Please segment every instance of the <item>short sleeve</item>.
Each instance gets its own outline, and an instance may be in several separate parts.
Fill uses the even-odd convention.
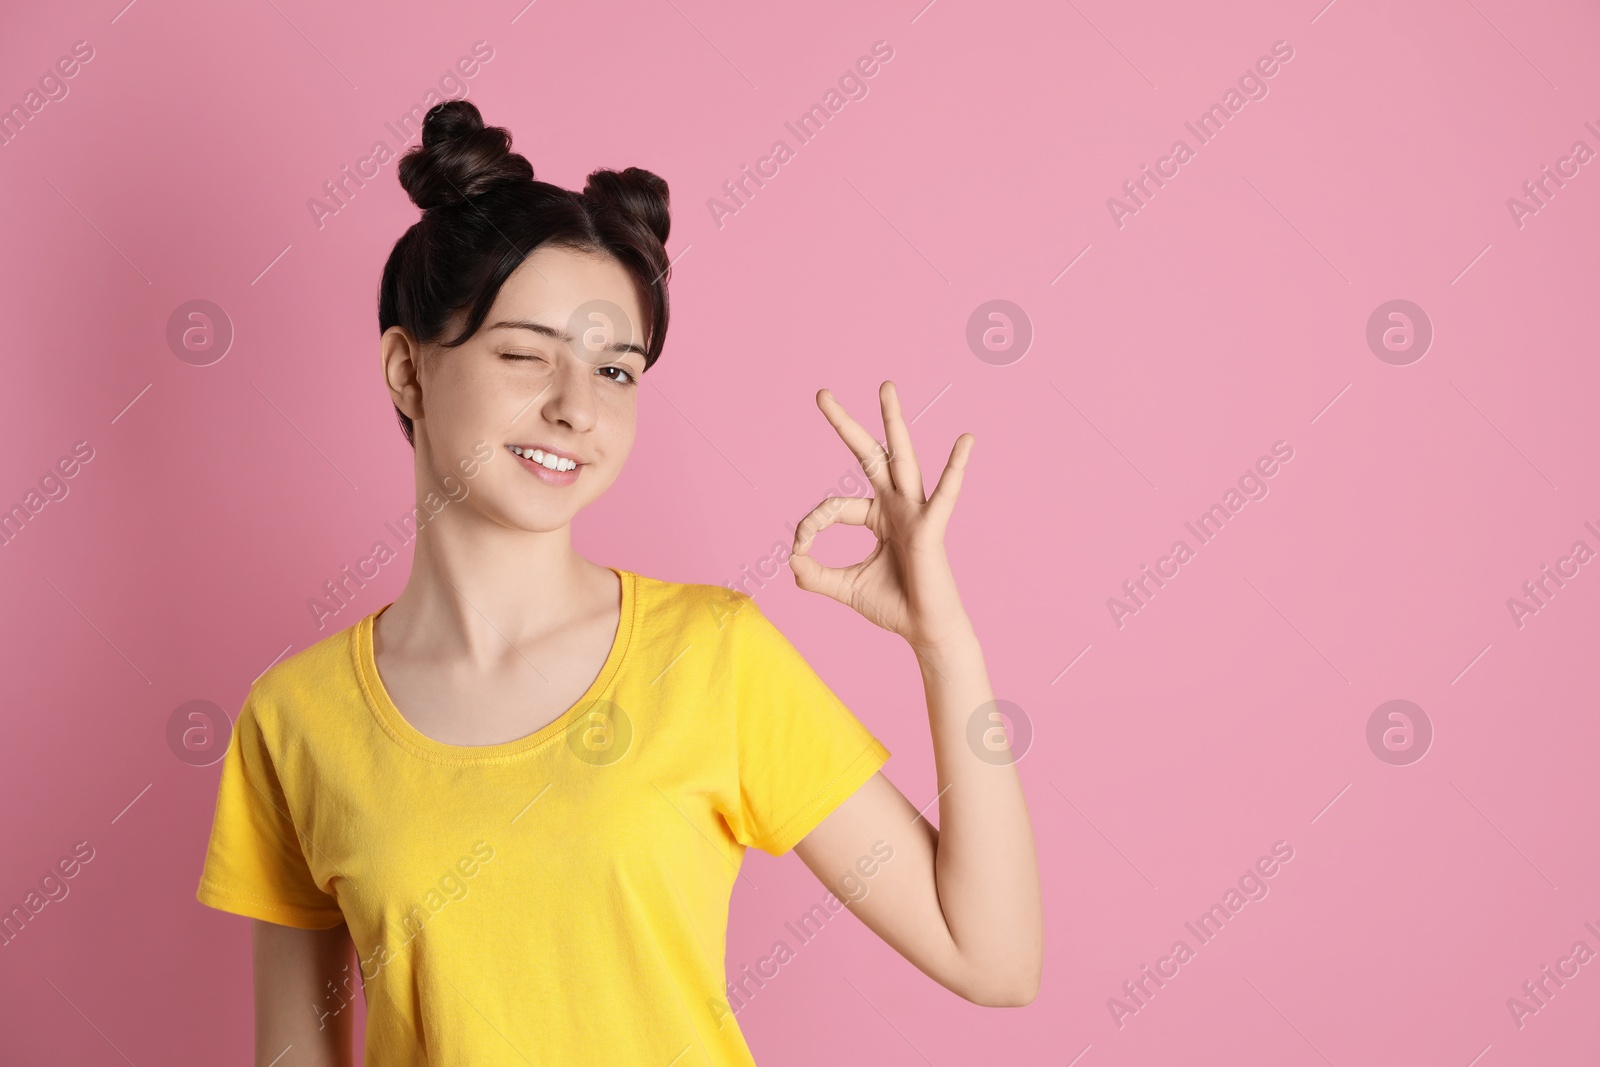
[[[739,805],[727,818],[736,840],[777,856],[787,852],[880,769],[890,752],[850,711],[746,594],[740,594],[743,603],[734,615],[732,649],[735,686]]]
[[[223,760],[212,828],[197,896],[202,904],[228,912],[303,929],[330,929],[345,920],[336,900],[317,885],[309,866],[262,729],[253,697],[246,699]]]

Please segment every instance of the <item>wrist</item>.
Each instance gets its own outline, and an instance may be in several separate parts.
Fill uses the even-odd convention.
[[[975,630],[968,617],[963,614],[942,624],[937,631],[929,631],[906,639],[919,660],[945,660],[968,651],[978,644]]]

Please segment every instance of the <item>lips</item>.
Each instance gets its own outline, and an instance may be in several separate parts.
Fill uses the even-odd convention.
[[[528,454],[536,450],[548,455],[554,455],[558,457],[571,460],[581,465],[585,462],[580,455],[549,445],[538,443],[513,443],[507,448],[517,448]]]
[[[572,453],[544,445],[506,445],[520,465],[546,484],[557,486],[567,486],[576,481],[584,466],[584,461]],[[545,464],[556,461],[558,469],[553,469]]]

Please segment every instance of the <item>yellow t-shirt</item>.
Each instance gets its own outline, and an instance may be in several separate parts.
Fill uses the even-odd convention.
[[[613,646],[595,681],[573,707],[534,735],[479,748],[441,743],[410,727],[388,697],[373,662],[373,613],[268,670],[250,688],[222,764],[214,821],[197,898],[210,907],[299,928],[324,929],[348,922],[361,970],[348,984],[367,998],[366,1064],[384,1067],[607,1064],[651,1067],[754,1064],[729,1004],[724,959],[729,897],[747,847],[781,856],[879,769],[890,753],[836,697],[749,596],[715,586],[664,582],[614,568],[621,581],[621,616]],[[331,991],[317,1011],[333,1014],[354,992]]]

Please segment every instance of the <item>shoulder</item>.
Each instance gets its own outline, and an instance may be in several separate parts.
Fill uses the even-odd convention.
[[[702,709],[716,707],[735,715],[751,713],[737,709],[770,709],[772,700],[817,700],[817,678],[799,652],[764,613],[753,596],[736,588],[707,584],[670,582],[636,575],[636,627],[642,638],[637,645],[647,651],[642,660],[653,665],[647,673],[665,675],[674,663],[689,668],[669,671],[675,682],[694,686],[692,698]]]
[[[753,598],[744,592],[720,585],[669,581],[626,571],[631,575],[634,586],[634,608],[637,623],[646,623],[654,630],[665,629],[679,633],[691,633],[704,637],[730,633],[735,624],[760,614]]]
[[[653,637],[663,649],[673,654],[690,647],[711,651],[711,662],[738,675],[754,671],[772,678],[805,673],[808,667],[788,637],[763,611],[753,596],[736,588],[707,584],[670,582],[636,575],[635,625]]]
[[[364,626],[370,626],[370,615],[341,630],[321,638],[305,648],[276,662],[255,679],[250,686],[241,715],[253,718],[268,739],[282,739],[284,732],[299,728],[306,709],[325,709],[345,698],[360,700],[357,636]]]

